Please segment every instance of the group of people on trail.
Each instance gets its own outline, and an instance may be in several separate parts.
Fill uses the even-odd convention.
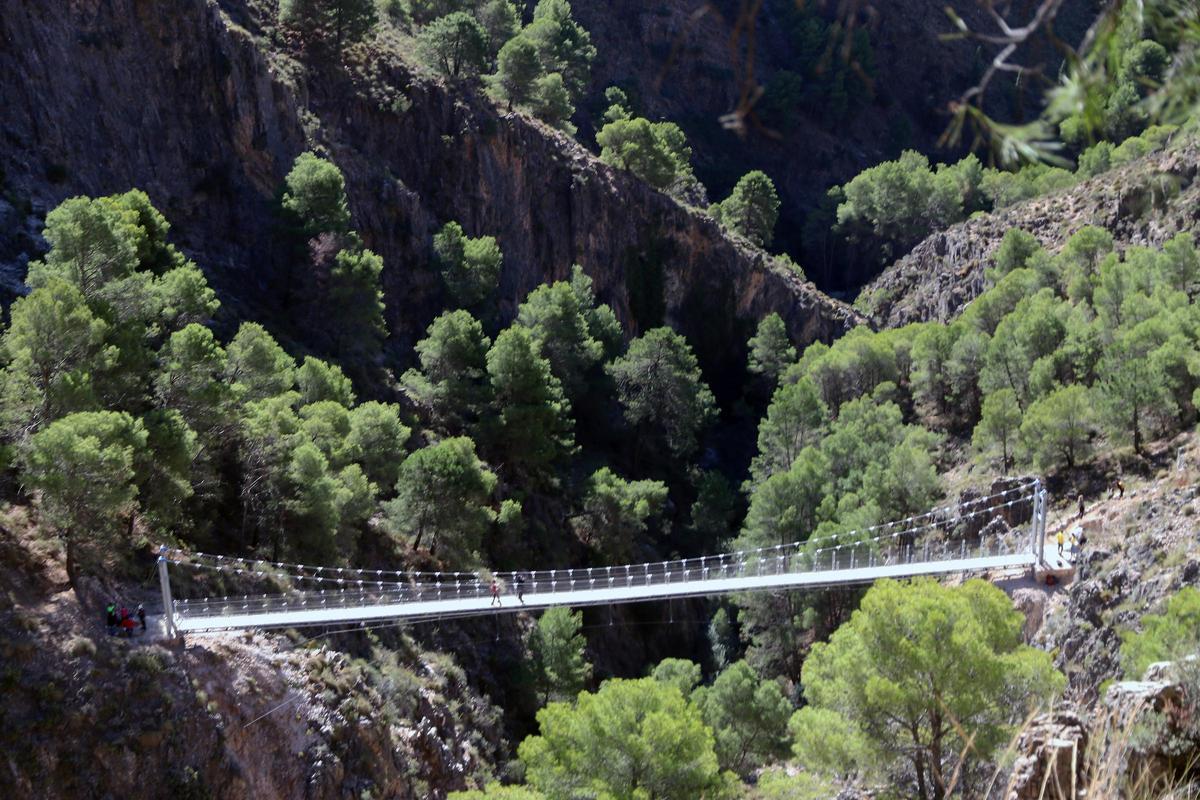
[[[497,579],[493,577],[491,584],[491,590],[492,606],[498,606],[502,605],[501,598],[501,588]],[[523,574],[519,574],[514,578],[515,590],[518,599],[522,605],[524,604],[523,593],[526,579]]]
[[[1084,538],[1080,527],[1075,527],[1069,533],[1065,533],[1061,528],[1056,535],[1057,553],[1060,557],[1064,556],[1064,545],[1069,542],[1070,546],[1070,557],[1073,562],[1077,556]]]
[[[146,620],[146,614],[143,605],[139,604],[135,611],[131,612],[127,606],[118,606],[117,601],[111,601],[106,606],[106,623],[108,635],[112,636],[119,634],[127,638],[132,637],[134,632],[139,626],[142,632],[147,631]]]
[[[1071,561],[1076,561],[1081,548],[1086,542],[1086,537],[1083,533],[1082,525],[1077,525],[1068,532],[1061,529],[1056,533],[1057,552],[1060,557],[1064,555],[1064,546],[1069,538]],[[1121,478],[1117,476],[1107,495],[1107,500],[1122,499],[1126,488]],[[1078,505],[1078,512],[1075,519],[1082,519],[1086,512],[1085,500],[1082,491],[1076,493]]]

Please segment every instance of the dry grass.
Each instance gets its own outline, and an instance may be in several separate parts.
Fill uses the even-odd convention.
[[[1041,776],[1036,800],[1072,800],[1085,797],[1108,800],[1194,800],[1200,797],[1200,785],[1193,777],[1200,762],[1200,752],[1191,754],[1182,769],[1169,767],[1163,760],[1146,754],[1138,745],[1137,734],[1141,721],[1152,709],[1145,701],[1125,709],[1107,709],[1093,717],[1086,730],[1086,744],[1082,751],[1075,747],[1070,748],[1069,769],[1063,769],[1064,759],[1057,757]],[[1017,774],[1010,774],[1001,793],[993,793],[1002,771],[998,768],[982,797],[1006,799],[1015,797]],[[1017,750],[1017,743],[1035,724],[1031,716],[1013,738],[1005,754],[1005,761]]]

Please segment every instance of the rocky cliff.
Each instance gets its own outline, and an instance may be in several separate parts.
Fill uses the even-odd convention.
[[[326,151],[345,173],[356,227],[385,260],[384,280],[393,355],[401,359],[440,307],[440,282],[429,266],[430,234],[446,220],[459,220],[471,235],[495,234],[506,255],[498,292],[502,316],[511,316],[526,293],[542,282],[565,276],[576,261],[595,279],[598,294],[615,309],[629,334],[666,322],[690,337],[711,380],[740,361],[744,343],[760,316],[777,310],[799,343],[831,338],[862,320],[856,313],[771,263],[764,253],[724,235],[715,224],[630,176],[601,164],[576,142],[516,113],[500,113],[471,87],[449,87],[415,73],[398,53],[403,45],[388,35],[350,50],[340,65],[301,62],[273,26],[272,2],[196,0],[167,4],[122,0],[71,3],[64,9],[24,0],[1,0],[0,5],[0,71],[23,79],[0,82],[0,105],[10,110],[0,123],[7,195],[36,214],[73,193],[101,194],[141,186],[175,226],[177,240],[206,270],[235,316],[250,310],[289,333],[283,301],[289,268],[278,241],[275,196],[295,155],[312,146]]]
[[[1157,246],[1179,232],[1200,230],[1200,186],[1195,179],[1200,166],[1200,144],[1183,142],[1077,185],[960,223],[930,236],[885,271],[865,289],[857,305],[882,326],[897,326],[916,321],[951,319],[984,289],[984,270],[994,262],[994,254],[1007,230],[1015,226],[1034,234],[1050,251],[1058,251],[1073,232],[1090,224],[1110,230],[1120,251],[1132,245]]]
[[[775,245],[793,254],[823,289],[840,290],[860,286],[875,275],[874,265],[823,260],[803,251],[801,232],[806,215],[819,203],[828,187],[845,182],[864,169],[911,146],[940,161],[957,157],[937,144],[949,121],[948,105],[977,79],[980,54],[977,42],[942,40],[953,27],[942,4],[915,0],[827,2],[708,0],[610,0],[602,3],[576,3],[575,14],[591,33],[598,50],[589,97],[580,106],[581,135],[588,137],[604,107],[603,90],[611,84],[624,87],[647,117],[671,119],[683,127],[693,147],[697,172],[715,201],[724,198],[741,175],[754,168],[766,171],[779,188],[782,204]],[[814,45],[794,28],[797,8],[867,34],[874,65],[863,64],[866,80],[851,75],[845,86],[850,108],[843,116],[824,103],[799,102],[785,127],[762,110],[776,102],[769,92],[757,95],[781,71],[804,72],[805,47]],[[1040,99],[1026,88],[998,79],[989,95],[989,107],[997,117],[1017,119],[1035,107]],[[1092,0],[1066,0],[1056,18],[1055,33],[1065,41],[1077,41],[1095,13]],[[981,4],[969,0],[951,3],[973,29],[988,30],[992,24]],[[817,75],[804,77],[804,92],[814,83],[829,79],[847,55],[838,45],[823,55],[827,62]],[[1039,38],[1029,45],[1028,62],[1052,64],[1062,55]],[[1012,3],[1013,19],[1028,18],[1033,3]],[[739,109],[746,111],[737,125],[726,116]]]
[[[26,518],[26,508],[9,506],[0,521],[0,796],[18,798],[160,798],[249,800],[253,798],[441,798],[476,775],[490,773],[505,757],[499,711],[467,685],[466,677],[448,656],[424,651],[397,630],[380,629],[369,640],[361,634],[307,631],[308,635],[246,634],[195,637],[185,643],[161,640],[152,615],[148,632],[130,638],[106,636],[100,611],[104,598],[117,597],[131,606],[142,599],[155,612],[152,594],[111,579],[126,570],[121,564],[107,564],[105,581],[85,577],[78,592],[67,583],[60,548]],[[142,575],[151,571],[149,560],[129,568]]]

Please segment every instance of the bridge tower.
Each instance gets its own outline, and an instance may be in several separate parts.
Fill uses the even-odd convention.
[[[1047,513],[1047,492],[1044,485],[1040,479],[1036,479],[1034,483],[1033,502],[1031,525],[1030,545],[1038,564],[1044,564],[1044,556]]]
[[[175,615],[174,604],[171,592],[166,554],[167,550],[166,544],[160,547],[160,554],[157,560],[157,565],[162,596],[166,638],[173,638],[178,635],[178,629],[175,623]]]

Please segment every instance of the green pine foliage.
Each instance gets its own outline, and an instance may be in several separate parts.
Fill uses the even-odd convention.
[[[419,449],[402,462],[395,487],[396,497],[384,505],[385,527],[415,550],[425,543],[431,553],[440,557],[445,563],[457,566],[469,566],[477,563],[484,535],[497,516],[490,504],[497,478],[476,455],[474,443],[468,437],[456,437]]]
[[[452,221],[443,226],[433,238],[433,249],[436,263],[441,274],[447,291],[454,303],[464,308],[476,308],[494,292],[498,279],[503,260],[503,254],[493,236],[467,237],[459,224]]]
[[[344,46],[361,40],[373,31],[378,22],[378,11],[375,0],[281,0],[279,7],[279,19],[282,24],[300,34],[308,43],[325,47],[332,46],[339,56]]]
[[[541,286],[530,293],[518,309],[517,323],[530,331],[544,357],[549,361],[552,371],[569,398],[578,399],[595,379],[594,371],[604,358],[612,356],[620,341],[620,328],[612,311],[607,305],[597,305],[590,278],[576,265],[569,280]]]
[[[136,463],[143,459],[148,435],[142,422],[125,412],[95,411],[73,413],[56,420],[30,438],[24,457],[26,476],[31,486],[41,491],[42,511],[66,546],[69,572],[73,581],[81,545],[87,544],[87,554],[94,558],[102,555],[106,545],[112,545],[126,528],[125,520],[136,511],[138,494]]]
[[[482,435],[494,462],[505,464],[506,469],[531,481],[553,481],[555,464],[571,453],[574,447],[570,406],[549,363],[539,352],[539,348],[527,328],[514,326],[500,333],[486,357],[493,411],[483,425]]]
[[[570,122],[575,103],[586,89],[596,51],[589,34],[574,18],[568,0],[540,0],[534,8],[532,21],[500,46],[496,42],[500,32],[493,35],[491,45],[496,53],[496,71],[486,78],[493,96],[511,109],[517,107],[527,110],[550,125],[574,133],[574,128]],[[504,33],[516,27],[511,13],[494,7],[494,0],[479,11],[486,24]]]
[[[445,313],[433,321],[427,329],[427,336],[415,346],[421,369],[411,369],[402,376],[402,384],[414,401],[422,405],[441,424],[449,430],[460,432],[473,425],[490,399],[490,386],[487,380],[487,357],[491,344],[480,322],[464,309]]]
[[[1162,614],[1145,614],[1141,619],[1141,631],[1128,630],[1122,633],[1121,660],[1123,669],[1127,680],[1142,680],[1151,663],[1177,660],[1194,656],[1200,643],[1200,591],[1193,587],[1184,587],[1169,598]]]
[[[602,467],[589,478],[583,503],[583,513],[576,523],[582,539],[594,549],[610,564],[626,563],[632,558],[637,546],[662,512],[669,492],[663,482],[652,480],[625,480],[607,467]]]
[[[650,678],[635,680],[613,679],[605,682],[595,693],[581,693],[575,703],[552,703],[538,712],[539,735],[526,738],[517,749],[529,786],[549,797],[651,797],[673,800],[733,797],[733,780],[721,773],[711,730],[705,724],[698,709],[673,685]]]
[[[595,136],[601,148],[600,157],[604,162],[621,169],[626,169],[656,189],[663,190],[686,186],[695,181],[690,163],[691,150],[681,129],[673,122],[653,122],[641,117],[623,117],[610,110],[610,114],[618,117],[604,126]]]
[[[697,690],[691,695],[704,720],[714,731],[716,752],[720,766],[744,776],[768,761],[786,756],[790,748],[788,725],[793,709],[776,682],[759,678],[745,661],[739,661],[721,672],[711,685]]]
[[[441,75],[453,79],[475,77],[487,67],[488,55],[488,33],[475,17],[465,12],[459,11],[438,18],[423,28],[419,37],[419,47],[425,62]]]
[[[344,176],[335,164],[311,152],[305,152],[298,156],[285,180],[286,189],[282,198],[282,207],[295,216],[306,235],[312,237],[322,233],[343,234],[349,230],[351,218],[346,196]]]
[[[627,423],[636,429],[639,440],[651,436],[659,437],[677,458],[685,458],[693,454],[699,443],[699,436],[715,415],[715,399],[702,378],[696,357],[684,338],[668,328],[655,328],[632,341],[626,353],[612,362],[606,370],[615,382]]]
[[[580,631],[582,624],[582,614],[563,607],[546,609],[530,633],[529,645],[536,685],[543,705],[550,702],[571,701],[586,685],[591,675],[591,665],[585,658],[586,641]]]
[[[897,160],[886,161],[865,170],[845,184],[831,189],[823,213],[813,214],[814,225],[806,226],[805,241],[809,252],[821,252],[831,238],[848,246],[853,254],[880,268],[900,257],[928,235],[963,220],[978,211],[992,211],[1069,187],[1167,146],[1178,127],[1154,126],[1137,135],[1145,126],[1143,122],[1125,124],[1107,141],[1101,141],[1079,153],[1076,171],[1041,163],[1030,163],[1011,170],[983,166],[973,153],[956,163],[931,165],[925,155],[906,149]],[[1005,253],[1004,261],[998,261],[994,279],[999,279],[1012,268],[1014,254]],[[831,219],[825,219],[831,207],[834,211]]]
[[[777,313],[773,312],[760,321],[755,335],[749,341],[748,371],[763,376],[770,385],[775,385],[783,372],[796,358],[796,351],[791,342],[784,322]]]
[[[1022,644],[1023,618],[1000,589],[975,579],[960,587],[945,587],[932,580],[920,579],[907,586],[885,579],[868,590],[858,611],[825,643],[815,644],[802,672],[807,705],[794,727],[807,732],[798,739],[800,761],[819,765],[824,762],[841,773],[866,765],[888,776],[914,772],[921,797],[944,797],[954,774],[978,759],[987,759],[1010,739],[1014,729],[1028,714],[1062,690],[1066,679],[1054,669],[1050,654]],[[864,746],[870,755],[865,759],[859,754]]]
[[[755,170],[744,175],[736,184],[729,198],[714,206],[712,210],[714,217],[731,230],[758,246],[765,247],[771,243],[780,205],[779,197],[771,180],[765,173]]]
[[[333,162],[309,152],[299,155],[285,180],[285,190],[281,199],[283,211],[291,226],[291,241],[294,251],[292,298],[300,310],[298,316],[304,327],[309,341],[322,352],[343,360],[356,376],[368,375],[379,358],[387,332],[381,282],[384,263],[378,255],[362,246],[361,238],[350,227],[351,219],[344,175]],[[331,304],[343,311],[338,316],[327,313]]]

